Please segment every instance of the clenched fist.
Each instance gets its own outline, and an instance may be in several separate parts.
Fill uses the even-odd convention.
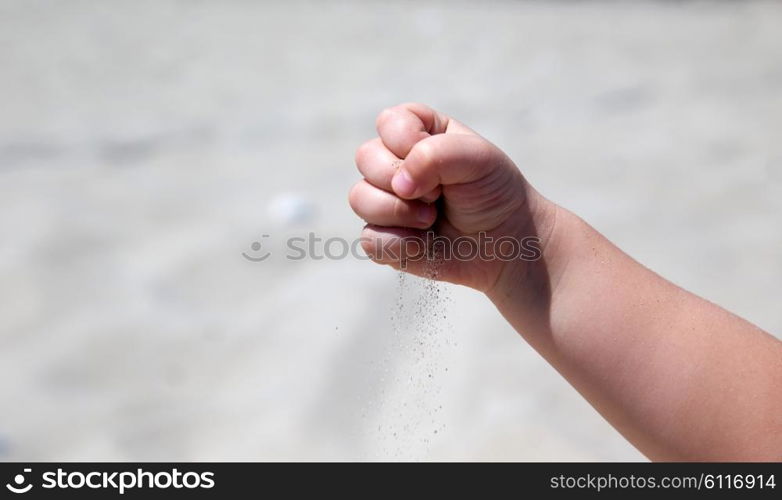
[[[554,207],[528,184],[515,164],[497,147],[461,123],[422,104],[409,103],[383,110],[376,120],[378,136],[360,146],[356,154],[356,164],[364,178],[353,186],[349,198],[352,209],[368,223],[362,233],[362,248],[375,261],[419,275],[427,275],[427,259],[439,253],[436,278],[469,286],[484,292],[492,291],[506,276],[523,274],[530,260],[540,256],[540,245],[545,243],[545,228],[553,217]]]

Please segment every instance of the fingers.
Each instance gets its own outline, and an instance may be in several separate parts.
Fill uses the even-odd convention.
[[[382,141],[389,150],[399,158],[405,158],[416,143],[432,135],[447,133],[469,134],[476,135],[471,129],[439,112],[425,105],[417,103],[405,103],[382,111],[377,118],[376,125],[378,133]]]
[[[445,132],[449,119],[426,106],[418,104],[408,103],[385,109],[378,115],[376,126],[379,136],[388,149],[400,158],[405,158],[414,145],[421,140],[431,135]]]
[[[357,150],[355,160],[359,171],[366,180],[373,185],[388,192],[392,192],[391,182],[392,178],[402,161],[385,146],[380,138],[375,138],[364,143]],[[438,185],[434,189],[420,197],[422,201],[429,203],[433,202],[440,196],[441,191]]]
[[[404,200],[387,191],[381,189],[371,184],[365,179],[355,184],[349,195],[349,203],[356,214],[369,223],[380,226],[404,227],[426,229],[433,224],[437,216],[435,206],[416,200]]]
[[[362,173],[372,184],[389,191],[394,191],[391,181],[395,176],[398,169],[400,159],[405,159],[418,143],[438,134],[453,134],[479,137],[475,132],[459,122],[425,105],[417,103],[406,103],[381,111],[376,122],[379,138],[368,142],[358,150],[356,160]],[[428,202],[436,200],[440,194],[439,186],[433,185],[429,189],[416,191],[416,197]],[[414,196],[404,196],[409,199]]]
[[[391,180],[398,167],[401,163],[401,159],[395,155],[383,144],[382,140],[378,137],[368,141],[361,145],[356,152],[356,156],[355,160],[359,171],[366,180],[375,186],[386,191],[391,191]]]
[[[433,279],[441,279],[445,276],[454,276],[454,271],[451,260],[439,262],[436,266],[432,263],[426,234],[422,231],[403,228],[382,227],[369,224],[363,230],[361,236],[362,249],[376,263],[388,265],[398,270],[402,270],[416,275]]]
[[[417,143],[394,174],[391,184],[394,193],[401,198],[408,199],[418,198],[441,185],[461,184],[476,181],[494,173],[497,169],[506,166],[508,161],[504,154],[484,139],[476,135],[450,134],[442,134],[429,137]]]
[[[422,231],[398,227],[384,227],[371,224],[367,224],[361,234],[361,243],[363,251],[376,262],[399,268],[403,261],[422,258],[426,255],[427,251],[425,236]]]

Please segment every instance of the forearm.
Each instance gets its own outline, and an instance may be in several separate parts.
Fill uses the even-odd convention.
[[[579,218],[562,209],[555,210],[557,215],[539,223],[538,230],[547,233],[548,226],[552,226],[542,261],[509,270],[489,295],[505,317],[605,418],[650,458],[664,460],[691,459],[782,459],[782,343],[752,325],[722,309],[679,288],[634,261]]]

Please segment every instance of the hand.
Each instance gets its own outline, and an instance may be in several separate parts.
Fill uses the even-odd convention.
[[[525,239],[538,236],[540,245],[545,245],[546,227],[552,224],[553,205],[531,188],[513,162],[498,148],[464,125],[422,104],[408,103],[384,110],[377,118],[378,137],[363,144],[356,152],[356,163],[364,179],[353,186],[349,198],[352,209],[368,223],[362,233],[362,248],[374,261],[419,275],[465,285],[488,293],[497,287],[502,278],[511,269],[523,271],[527,263],[519,258],[505,258],[513,252],[508,237],[520,243]],[[477,243],[483,242],[485,252],[468,259],[457,259],[455,246],[441,258],[434,269],[429,260],[433,244],[432,233],[439,240],[433,249],[443,249],[445,244],[468,238]],[[506,241],[501,249],[494,244],[500,237]],[[502,260],[496,256],[498,250],[503,256]],[[428,244],[410,244],[424,241]],[[471,254],[460,251],[461,256]]]

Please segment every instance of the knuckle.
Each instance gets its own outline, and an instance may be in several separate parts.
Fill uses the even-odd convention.
[[[371,141],[366,141],[359,146],[356,150],[355,155],[355,162],[359,169],[361,165],[365,160]]]
[[[366,254],[371,256],[376,253],[376,247],[374,239],[371,236],[371,232],[365,228],[361,233],[360,240],[360,245],[362,249]]]
[[[434,141],[430,140],[424,140],[417,143],[414,147],[416,156],[419,164],[426,168],[427,168],[435,164],[437,160],[438,149]]]
[[[394,108],[389,107],[383,109],[378,115],[376,120],[376,124],[377,128],[380,128],[393,119],[395,112]]]
[[[361,192],[363,188],[363,181],[360,181],[352,186],[348,194],[348,200],[350,205],[354,212],[358,213],[358,209],[360,201],[361,196]]]
[[[354,158],[357,169],[363,174],[366,169],[368,164],[371,160],[372,151],[375,144],[374,140],[369,140],[360,145],[357,149]]]

